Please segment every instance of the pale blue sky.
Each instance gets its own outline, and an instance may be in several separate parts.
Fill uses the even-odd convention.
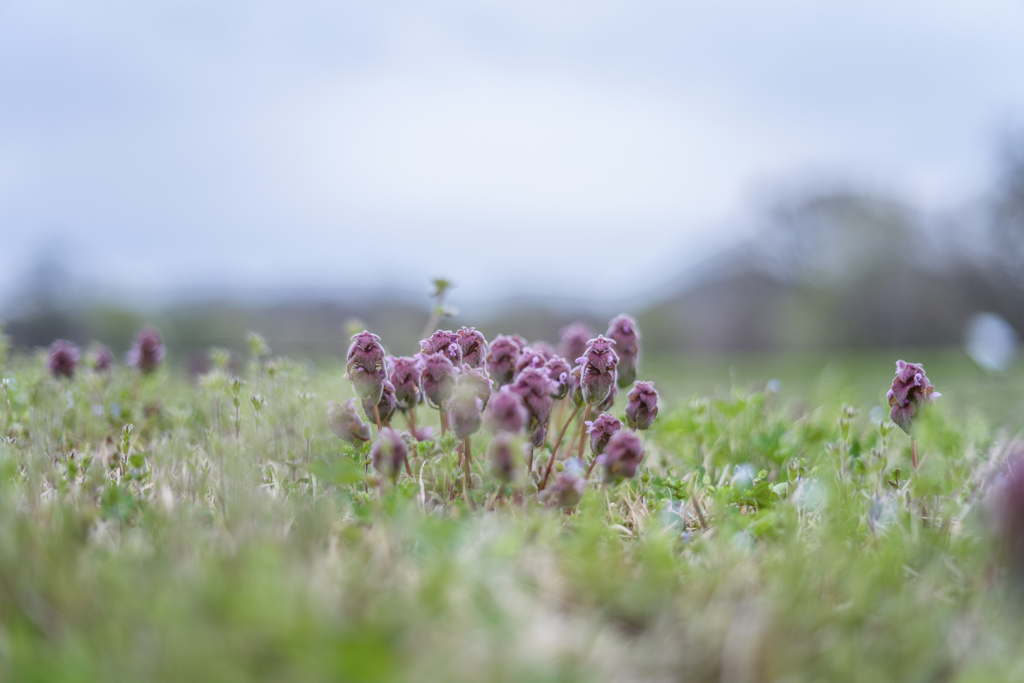
[[[588,297],[635,293],[742,237],[752,205],[775,190],[811,178],[831,178],[889,190],[937,210],[970,200],[989,182],[996,136],[1024,118],[1024,0],[928,1],[713,0],[658,2],[349,2],[224,0],[92,2],[0,0],[0,304],[39,251],[59,243],[74,274],[104,291],[141,296],[196,289],[419,287],[432,275],[445,274],[461,282],[460,296],[485,298],[545,291]]]

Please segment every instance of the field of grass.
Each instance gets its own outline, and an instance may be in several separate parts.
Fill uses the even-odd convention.
[[[336,438],[326,423],[326,402],[352,396],[341,367],[283,361],[246,367],[236,412],[230,381],[216,373],[197,384],[166,368],[148,376],[120,367],[107,377],[85,369],[72,380],[51,378],[38,356],[9,358],[0,412],[0,679],[38,681],[787,681],[1008,681],[1024,679],[1023,602],[998,544],[990,493],[1021,425],[1024,389],[1018,374],[988,379],[956,351],[920,355],[944,398],[918,424],[919,469],[910,465],[910,439],[877,412],[895,368],[892,354],[758,358],[650,358],[641,372],[663,391],[663,411],[645,440],[646,456],[636,479],[606,486],[593,476],[578,507],[564,511],[541,505],[528,477],[505,489],[491,474],[482,443],[474,449],[473,488],[465,492],[453,438],[422,443],[394,485],[367,468],[368,446],[356,448]],[[250,391],[267,398],[257,417]],[[416,417],[438,424],[425,408]]]

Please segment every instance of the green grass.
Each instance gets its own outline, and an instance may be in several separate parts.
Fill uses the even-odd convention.
[[[85,372],[72,382],[49,379],[35,358],[8,363],[10,411],[0,404],[6,442],[0,446],[0,679],[42,681],[585,681],[618,680],[769,681],[1009,681],[1024,678],[1020,599],[999,560],[986,501],[1024,402],[1019,375],[987,379],[953,351],[920,358],[944,398],[920,423],[921,467],[911,471],[908,438],[871,420],[895,369],[892,354],[827,357],[649,359],[643,373],[662,387],[667,403],[646,443],[647,455],[638,480],[608,487],[593,482],[573,515],[539,506],[528,482],[489,506],[498,488],[483,460],[473,463],[478,478],[467,503],[450,441],[425,447],[394,486],[364,471],[365,454],[336,439],[326,425],[326,401],[347,399],[351,391],[338,368],[287,363],[246,377],[236,438],[232,400],[223,381],[198,386],[167,372],[144,378],[120,368],[110,381]],[[248,395],[257,385],[267,400],[257,427]],[[779,393],[762,391],[770,378],[783,379]],[[125,424],[134,426],[119,460]],[[844,400],[859,412],[843,413]]]

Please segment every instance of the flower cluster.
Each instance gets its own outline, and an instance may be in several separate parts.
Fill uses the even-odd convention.
[[[887,400],[890,407],[890,419],[905,432],[909,434],[915,417],[925,405],[929,404],[941,395],[935,389],[928,380],[922,365],[898,360],[896,376],[887,395]]]

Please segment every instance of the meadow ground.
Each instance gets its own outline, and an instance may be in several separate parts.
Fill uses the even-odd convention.
[[[641,373],[662,391],[662,412],[645,440],[646,456],[637,479],[606,486],[593,476],[578,506],[568,512],[540,505],[528,477],[504,488],[491,474],[483,446],[476,447],[469,491],[451,438],[422,443],[395,484],[366,467],[368,449],[340,441],[327,425],[326,403],[353,395],[340,363],[264,362],[244,370],[237,411],[230,381],[218,371],[195,383],[172,367],[147,376],[119,367],[109,376],[83,370],[73,380],[50,378],[38,356],[9,359],[0,412],[5,438],[0,447],[0,679],[43,681],[738,681],[991,681],[1024,679],[1023,602],[996,523],[992,494],[1023,421],[1024,385],[1019,368],[1004,377],[986,377],[958,350],[915,353],[944,397],[918,421],[919,469],[910,466],[910,440],[880,411],[897,359],[889,353],[739,357],[696,356],[647,358]],[[438,425],[436,412],[422,409],[416,418]],[[251,391],[266,397],[257,417]]]

